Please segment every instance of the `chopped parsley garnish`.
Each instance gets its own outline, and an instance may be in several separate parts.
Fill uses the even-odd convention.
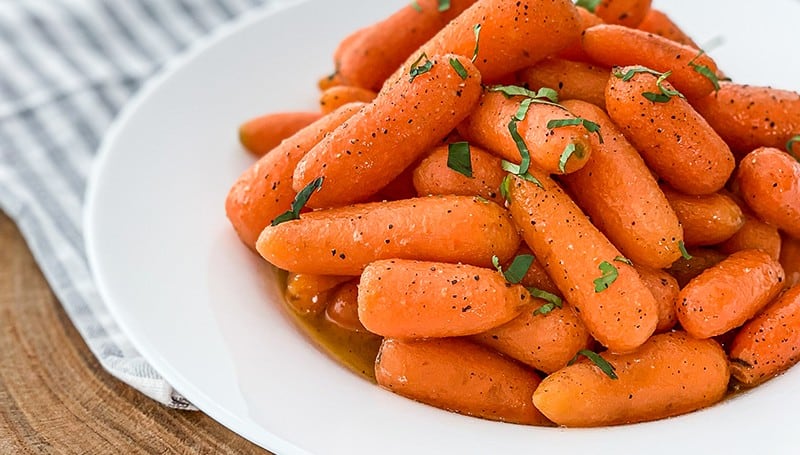
[[[582,7],[590,12],[594,13],[598,5],[600,4],[602,0],[576,0],[575,5],[581,7]]]
[[[417,1],[418,0],[412,0],[410,4],[411,7],[418,12],[422,12],[423,11],[422,8]]]
[[[518,96],[522,96],[533,99],[536,102],[546,104],[551,104],[563,108],[563,106],[558,105],[558,93],[553,89],[544,86],[535,92],[522,86],[512,85],[496,85],[488,88],[489,92],[498,92],[502,93],[507,97]]]
[[[604,373],[613,380],[619,379],[615,371],[615,367],[597,353],[587,349],[581,349],[569,363],[569,365],[574,364],[581,355],[587,358],[593,363]]]
[[[415,78],[421,75],[430,71],[433,66],[433,62],[427,57],[426,53],[422,53],[416,61],[412,63],[411,68],[409,73],[410,77],[410,82],[413,82]]]
[[[284,222],[299,219],[301,211],[314,191],[318,190],[322,185],[324,177],[318,177],[301,190],[296,196],[291,205],[291,209],[276,217],[271,223],[272,226],[276,226]]]
[[[595,292],[598,293],[602,292],[609,288],[612,283],[618,278],[618,269],[612,264],[604,260],[599,266],[599,268],[602,273],[601,277],[598,278],[593,281],[595,288]]]
[[[711,82],[714,87],[714,91],[719,91],[721,87],[719,83],[720,79],[718,77],[708,66],[696,64],[695,60],[701,56],[706,52],[701,49],[698,54],[686,65],[690,66],[695,72],[705,77]]]
[[[559,169],[562,173],[566,173],[566,166],[567,162],[572,155],[576,152],[577,148],[576,144],[571,143],[566,146],[559,159]]]
[[[600,132],[600,125],[587,119],[576,117],[577,118],[557,119],[549,120],[546,126],[549,129],[553,129],[568,126],[583,126],[588,132],[597,134],[599,139],[600,144],[604,144],[603,138]]]
[[[680,251],[683,258],[687,260],[690,260],[694,257],[690,254],[689,254],[687,250],[683,241],[682,240],[678,242],[678,246]]]
[[[469,142],[456,142],[448,145],[448,152],[447,167],[469,178],[473,178],[473,173],[471,163],[471,156]]]
[[[563,302],[561,298],[556,295],[534,287],[526,288],[533,297],[544,300],[546,303],[535,310],[533,314],[538,314],[545,315],[551,312],[556,308],[563,308]]]
[[[449,0],[438,0],[438,10],[439,12],[443,12],[449,10],[451,6],[451,1]]]
[[[636,74],[643,73],[651,74],[659,77],[663,74],[657,71],[644,67],[635,67],[630,69],[623,74],[619,68],[615,68],[613,71],[614,76],[621,79],[626,82],[632,79]]]
[[[506,171],[534,184],[540,188],[544,189],[544,187],[538,179],[533,176],[528,172],[522,173],[520,169],[520,166],[505,160],[501,160],[501,168]],[[501,185],[501,194],[503,189]],[[505,180],[508,180],[508,176],[507,176]]]
[[[625,257],[621,256],[618,256],[614,258],[614,259],[615,262],[619,262],[627,264],[632,266],[633,264],[631,260]]]
[[[523,278],[534,261],[534,256],[526,254],[517,256],[516,256],[505,272],[499,263],[499,259],[496,255],[492,257],[492,263],[497,270],[502,273],[508,282],[514,284],[518,284]]]
[[[685,98],[682,94],[676,90],[665,87],[663,83],[672,73],[671,71],[667,71],[658,77],[656,84],[659,89],[660,93],[645,92],[641,95],[652,102],[662,103],[666,103],[673,97]]]
[[[521,160],[516,174],[521,175],[527,173],[529,168],[531,159],[529,151],[524,140],[518,132],[517,125],[519,121],[515,116],[508,124],[508,129],[516,145],[521,157]]]
[[[467,71],[458,59],[454,58],[450,58],[449,62],[452,68],[453,67],[455,71],[461,78],[463,80],[467,79],[468,75]]]
[[[475,24],[474,28],[473,26],[473,30],[475,37],[475,45],[472,58],[471,59],[472,62],[475,62],[478,56],[479,48],[479,44],[480,34],[482,26],[481,24]]]
[[[786,146],[786,148],[789,154],[793,156],[796,160],[800,161],[800,154],[796,154],[794,151],[794,145],[796,144],[800,144],[800,135],[796,135],[787,141]]]
[[[510,201],[510,187],[512,176],[510,175],[506,175],[500,184],[499,191],[501,195],[506,201]]]

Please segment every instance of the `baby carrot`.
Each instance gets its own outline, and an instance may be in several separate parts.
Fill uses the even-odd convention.
[[[663,184],[661,188],[678,217],[684,230],[684,241],[687,246],[694,246],[715,245],[730,238],[741,229],[745,222],[743,212],[737,203],[731,198],[721,193],[716,193],[699,196],[693,196],[680,193]]]
[[[624,254],[635,263],[657,268],[667,267],[680,257],[679,243],[683,238],[683,232],[676,215],[640,155],[629,143],[616,126],[600,108],[580,101],[565,101],[563,105],[576,115],[597,123],[604,139],[602,145],[596,135],[591,138],[593,153],[584,167],[576,172],[561,177],[561,181],[570,191],[576,202],[591,218],[593,223]]]
[[[672,332],[654,336],[634,352],[623,354],[604,353],[600,356],[612,366],[617,379],[610,378],[589,361],[580,361],[545,378],[534,393],[533,402],[542,413],[559,425],[570,427],[593,427],[650,421],[686,413],[709,406],[721,400],[726,393],[730,371],[724,351],[715,340],[697,340],[683,332]]]
[[[569,60],[587,62],[591,62],[591,58],[585,53],[583,49],[581,36],[576,36],[567,47],[556,54],[556,57]],[[579,17],[578,28],[582,34],[583,31],[590,27],[605,23],[602,19],[584,8],[576,8]]]
[[[783,287],[784,273],[780,264],[765,253],[755,250],[746,250],[735,253],[716,265],[706,270],[687,284],[679,293],[676,307],[679,321],[684,329],[693,336],[699,338],[707,338],[722,334],[741,325],[752,317],[776,296]]]
[[[371,332],[385,337],[402,338],[432,338],[461,336],[477,334],[501,325],[516,317],[522,309],[531,305],[532,297],[524,287],[508,283],[503,275],[496,270],[467,265],[395,259],[375,261],[367,266],[361,276],[358,295],[358,312],[361,323]]]
[[[729,256],[714,249],[706,248],[688,248],[687,257],[681,257],[671,265],[667,271],[677,280],[680,287],[682,288],[688,284],[691,280],[698,276],[707,269],[716,265]]]
[[[358,317],[358,303],[357,299],[358,291],[357,280],[352,280],[352,276],[350,281],[339,286],[329,297],[325,309],[325,314],[326,318],[341,328],[355,332],[367,332],[366,328],[362,325]]]
[[[381,21],[356,31],[341,42],[334,54],[334,61],[338,74],[347,84],[378,92],[385,80],[414,52],[447,24],[475,2],[475,0],[450,0],[446,9],[440,8],[441,2],[432,0],[417,0],[416,7],[409,4]]]
[[[706,54],[701,54],[699,50],[650,33],[622,26],[603,24],[586,29],[583,36],[583,47],[587,54],[595,61],[611,67],[618,66],[640,65],[663,73],[671,70],[670,83],[690,100],[695,100],[710,94],[715,88],[714,82],[703,73],[716,75],[718,70],[714,61]],[[702,67],[708,70],[697,70]]]
[[[760,250],[768,254],[775,260],[779,259],[781,251],[781,238],[777,228],[764,222],[755,216],[744,211],[744,217],[745,221],[742,227],[730,238],[718,246],[719,250],[724,253],[729,254],[747,249],[755,249]]]
[[[239,139],[244,148],[255,155],[262,156],[279,145],[285,139],[321,118],[322,114],[315,112],[304,112],[282,112],[263,115],[250,120],[241,125],[239,129]]]
[[[407,67],[422,53],[433,55],[449,53],[472,57],[485,82],[495,83],[505,76],[535,63],[563,49],[579,37],[580,32],[577,8],[568,0],[483,0],[475,3],[452,21],[407,59],[403,67]],[[387,79],[388,83],[405,76],[405,71],[398,70]]]
[[[293,183],[295,190],[299,191],[317,178],[323,177],[326,183],[310,198],[309,205],[316,208],[338,206],[365,200],[394,178],[440,141],[466,117],[478,101],[481,91],[481,76],[468,58],[451,55],[437,56],[431,54],[429,60],[405,67],[403,78],[382,91],[373,102],[322,140],[301,159],[294,172]],[[417,75],[409,77],[409,72]]]
[[[293,310],[300,314],[318,314],[324,309],[327,303],[328,296],[336,287],[353,278],[348,276],[335,276],[303,274],[289,274],[285,295],[287,303]]]
[[[651,169],[678,191],[693,195],[714,193],[723,187],[734,169],[734,158],[727,145],[686,100],[677,95],[655,101],[646,98],[645,94],[660,96],[662,86],[667,93],[673,90],[668,80],[659,85],[657,76],[644,71],[643,67],[625,67],[614,71],[606,91],[606,105],[609,115],[640,153]]]
[[[593,340],[587,329],[567,302],[562,308],[557,307],[543,315],[529,309],[524,311],[510,322],[472,337],[474,341],[503,353],[507,356],[548,374],[563,368],[576,354],[579,350],[591,347]],[[547,304],[541,300],[537,300],[533,306]]]
[[[800,238],[800,163],[793,158],[789,154],[774,148],[764,147],[753,151],[744,157],[740,163],[737,179],[742,197],[750,208],[763,220],[778,227],[790,235]]]
[[[731,370],[733,376],[747,386],[755,386],[767,380],[800,361],[800,286],[794,286],[785,293],[741,329],[734,339],[730,350]]]
[[[500,204],[504,204],[504,200],[499,193],[499,186],[507,173],[501,168],[501,160],[478,146],[464,142],[436,147],[413,171],[413,183],[417,195],[422,196],[432,194],[452,194],[470,196],[476,195]],[[467,153],[464,159],[468,159],[469,171],[453,169],[455,158],[452,154],[463,153],[466,149]]]
[[[407,341],[385,338],[376,360],[375,369],[377,382],[382,387],[400,395],[434,406],[459,413],[498,421],[543,426],[551,424],[533,405],[530,398],[541,380],[536,373],[488,349],[463,339],[442,339]]]
[[[482,97],[478,106],[458,128],[459,133],[471,142],[476,142],[488,150],[513,163],[520,163],[522,158],[520,147],[511,131],[513,122],[517,132],[525,144],[532,164],[548,173],[561,174],[574,172],[582,167],[590,156],[591,148],[587,130],[583,126],[574,125],[552,128],[548,128],[548,123],[553,120],[576,118],[564,109],[547,104],[532,103],[522,120],[512,122],[516,115],[524,98],[520,96],[508,97],[498,92],[488,92]],[[576,150],[563,161],[565,150],[573,144]]]
[[[722,82],[718,92],[693,101],[693,105],[709,123],[740,157],[759,147],[765,146],[783,149],[788,141],[794,136],[800,134],[800,93],[772,88]]]
[[[534,258],[534,260],[526,273],[522,278],[520,283],[527,288],[535,288],[555,295],[561,297],[561,292],[547,273],[540,261]],[[523,243],[513,257],[523,255],[534,255],[529,247]],[[511,265],[512,261],[507,261],[509,262],[503,265],[504,269],[508,269]]]
[[[643,21],[651,7],[652,0],[601,0],[596,7],[594,13],[601,18],[608,24],[616,24],[635,28]]]
[[[521,231],[524,240],[534,252],[565,297],[574,307],[594,338],[613,351],[623,352],[632,350],[644,343],[657,326],[657,303],[634,269],[612,244],[597,230],[564,191],[547,175],[532,168],[530,172],[541,186],[515,176],[509,187],[510,209],[513,221]]]
[[[471,197],[457,196],[435,196],[397,201],[368,203],[301,214],[300,219],[265,228],[257,243],[257,250],[269,262],[280,268],[294,272],[359,276],[366,265],[377,260],[395,258],[472,264],[491,268],[493,255],[503,262],[510,259],[519,246],[520,239],[506,211],[495,203]]]
[[[700,46],[696,44],[692,38],[688,35],[663,12],[653,8],[651,8],[647,13],[642,21],[637,27],[639,30],[661,36],[684,45],[689,46],[696,49],[700,49]]]
[[[375,98],[377,94],[370,90],[352,86],[334,86],[323,91],[320,97],[320,107],[323,114],[329,113],[335,110],[341,106],[353,102],[360,102],[369,103]]]
[[[533,90],[538,90],[543,87],[555,88],[559,95],[559,99],[566,100],[578,99],[605,108],[605,90],[610,74],[610,69],[589,63],[579,62],[555,58],[549,58],[529,68],[523,70],[518,74],[518,78],[522,84]]]
[[[677,323],[677,316],[675,307],[675,303],[680,289],[677,280],[665,271],[640,265],[636,265],[635,267],[644,284],[646,285],[653,295],[657,303],[658,315],[658,322],[655,332],[662,333],[671,330]]]
[[[800,284],[800,239],[795,238],[783,233],[782,238],[780,261],[786,275],[786,286],[791,287]]]
[[[240,238],[248,247],[253,248],[260,233],[277,216],[289,210],[296,194],[292,187],[291,180],[296,165],[306,153],[325,136],[356,113],[364,104],[354,103],[342,107],[336,111],[321,118],[284,141],[275,149],[262,157],[240,176],[229,191],[225,204],[226,214]]]
[[[417,191],[414,186],[413,177],[414,166],[412,165],[404,170],[403,172],[387,184],[371,198],[371,201],[392,201],[404,199],[410,199],[417,196]]]

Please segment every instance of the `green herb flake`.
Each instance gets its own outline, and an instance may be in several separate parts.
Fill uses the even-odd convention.
[[[507,270],[503,271],[502,268],[498,268],[509,283],[516,284],[520,283],[528,271],[534,260],[534,256],[526,254],[522,255],[516,256],[509,266]]]
[[[571,143],[566,146],[559,159],[559,169],[562,173],[566,173],[566,165],[570,157],[576,152],[577,148],[576,144]]]
[[[584,356],[597,366],[603,373],[613,380],[617,380],[618,376],[615,372],[615,367],[612,365],[600,355],[588,349],[581,349],[569,363],[570,366],[575,363],[580,356]]]
[[[682,256],[684,259],[689,260],[693,259],[693,255],[689,254],[683,241],[682,240],[678,242],[678,246]]]
[[[794,145],[796,144],[800,145],[800,135],[796,135],[787,141],[786,146],[786,148],[789,154],[793,156],[797,161],[800,161],[800,153],[795,153],[794,150]]]
[[[648,100],[655,103],[666,103],[670,101],[672,97],[669,96],[662,93],[645,92],[641,95]]]
[[[503,94],[507,97],[518,96],[522,96],[536,100],[544,104],[551,104],[563,108],[563,106],[558,105],[558,93],[553,89],[546,87],[542,87],[537,91],[533,91],[524,87],[515,85],[496,85],[488,88],[489,92],[499,92]]]
[[[502,181],[499,187],[499,191],[501,195],[506,201],[510,202],[510,188],[512,177],[511,175],[506,175]]]
[[[621,256],[618,256],[614,258],[615,263],[616,262],[619,262],[632,266],[633,264],[631,260],[625,257]]]
[[[413,82],[415,78],[430,71],[433,66],[433,62],[427,57],[426,53],[422,53],[416,61],[412,63],[411,68],[409,73],[410,77],[410,82]]]
[[[449,0],[438,0],[438,11],[440,12],[444,12],[450,9],[451,5],[451,1]]]
[[[602,292],[609,288],[612,283],[618,278],[618,269],[612,264],[604,260],[599,266],[599,268],[602,273],[601,277],[598,278],[593,281],[595,288],[595,292],[598,293]]]
[[[291,205],[291,209],[278,216],[271,222],[271,226],[276,226],[284,222],[299,219],[301,211],[314,191],[318,190],[322,185],[324,177],[318,177],[301,190],[296,196]]]
[[[705,77],[711,82],[713,86],[715,91],[719,91],[721,87],[719,83],[720,81],[719,77],[707,66],[695,63],[695,59],[696,60],[706,52],[701,49],[698,54],[686,65],[690,66],[695,72]]]
[[[576,0],[575,5],[583,8],[587,10],[593,14],[596,10],[597,6],[601,3],[602,0]]]
[[[473,178],[473,172],[471,164],[471,156],[469,142],[456,142],[448,145],[448,152],[447,167],[469,178]]]
[[[482,26],[481,24],[475,24],[473,28],[473,30],[475,38],[475,45],[472,58],[471,59],[472,62],[475,62],[478,56],[479,48],[479,44],[480,34]]]
[[[468,72],[467,71],[458,59],[454,58],[450,58],[449,63],[454,69],[456,73],[460,76],[462,80],[466,80],[468,76]]]
[[[544,187],[540,181],[529,173],[530,172],[521,173],[519,165],[510,162],[505,160],[501,160],[501,168],[507,172],[508,172],[534,184],[540,188],[544,189]],[[501,184],[501,195],[503,189]],[[510,175],[505,178],[509,179]]]
[[[508,129],[515,143],[520,154],[521,160],[519,166],[519,171],[516,173],[520,175],[527,173],[530,165],[531,158],[530,153],[524,140],[519,133],[517,127],[518,121],[516,117],[508,123]]]
[[[600,132],[601,126],[598,124],[589,120],[579,117],[574,117],[576,118],[556,119],[548,121],[546,127],[551,130],[556,128],[568,126],[582,126],[590,133],[595,133],[598,135],[599,143],[603,145],[604,141]]]
[[[417,1],[418,0],[412,0],[410,4],[411,7],[418,12],[422,12],[423,11],[422,8]]]
[[[534,315],[538,314],[545,315],[551,312],[556,308],[563,308],[563,301],[559,296],[534,287],[526,288],[533,297],[544,300],[546,302],[533,312]]]
[[[630,80],[637,74],[643,73],[650,74],[654,75],[658,77],[662,76],[662,73],[656,71],[645,67],[635,67],[630,69],[624,73],[619,68],[615,68],[612,72],[614,76],[621,79],[626,82]]]
[[[493,255],[491,259],[492,263],[492,265],[496,268],[498,272],[503,273],[502,267],[499,261],[499,259],[498,257]]]

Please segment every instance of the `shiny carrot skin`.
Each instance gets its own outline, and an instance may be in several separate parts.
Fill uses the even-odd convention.
[[[591,348],[593,340],[588,330],[567,302],[562,308],[556,308],[546,314],[537,314],[532,310],[546,302],[537,299],[532,308],[524,311],[510,322],[472,337],[472,339],[478,343],[496,350],[526,365],[548,374],[563,368],[573,358],[579,350]]]
[[[479,196],[502,205],[504,201],[499,192],[499,186],[507,173],[501,167],[501,159],[491,154],[477,145],[470,144],[471,177],[448,167],[449,146],[445,145],[435,148],[431,153],[427,155],[413,171],[413,185],[418,196],[442,194],[452,194],[470,196]]]
[[[780,262],[781,263],[786,275],[786,286],[789,287],[800,284],[800,239],[795,238],[785,234],[781,236],[782,240]]]
[[[351,117],[362,107],[363,103],[354,103],[342,107],[338,110],[322,118],[293,135],[245,170],[230,189],[225,202],[226,215],[242,241],[250,248],[254,248],[257,239],[263,229],[279,215],[289,210],[296,194],[292,186],[292,175],[297,164],[308,151],[334,129]]]
[[[521,84],[533,90],[537,90],[543,87],[551,88],[557,91],[561,100],[582,100],[603,108],[605,107],[605,90],[610,74],[610,69],[590,63],[573,61],[555,58],[549,58],[529,68],[523,70],[518,73],[518,78]]]
[[[689,63],[706,67],[715,74],[719,71],[715,62],[706,54],[699,55],[699,50],[653,34],[623,26],[603,24],[589,28],[584,33],[582,42],[584,50],[595,61],[611,67],[619,66],[640,65],[661,72],[673,71],[669,79],[671,84],[690,100],[696,100],[712,93],[715,88],[711,80],[694,69]]]
[[[748,249],[755,249],[760,250],[770,255],[773,259],[779,260],[781,252],[781,237],[777,228],[764,222],[754,215],[744,212],[744,217],[745,221],[742,227],[730,238],[718,246],[719,250],[724,253],[729,254]]]
[[[347,277],[351,280],[343,284],[333,291],[329,296],[325,306],[325,314],[326,318],[341,328],[355,332],[367,332],[367,330],[360,321],[358,317],[358,289],[357,280],[352,280],[352,277]]]
[[[744,214],[738,204],[731,198],[721,193],[716,193],[699,196],[684,195],[665,185],[662,185],[662,190],[680,220],[684,233],[684,241],[687,246],[701,246],[714,245],[728,240],[744,226],[745,222]]]
[[[645,32],[651,33],[691,47],[697,49],[701,47],[663,12],[653,8],[651,8],[636,28]]]
[[[386,337],[407,339],[412,338],[435,338],[463,336],[477,334],[504,324],[514,318],[525,308],[531,305],[532,298],[525,288],[519,285],[510,285],[502,274],[495,270],[467,265],[395,259],[375,261],[367,266],[361,276],[358,295],[358,308],[359,320],[370,332]]]
[[[335,86],[324,90],[320,96],[319,104],[321,112],[325,114],[329,113],[337,109],[343,105],[353,102],[359,102],[368,103],[374,100],[377,94],[370,90],[352,86]]]
[[[299,112],[282,112],[267,114],[252,119],[239,126],[239,139],[244,148],[256,156],[262,156],[279,145],[284,140],[321,118],[322,114],[314,112],[297,111]]]
[[[452,339],[410,340],[385,339],[377,357],[375,368],[377,382],[381,387],[408,398],[440,408],[467,415],[505,422],[543,426],[551,426],[550,422],[532,405],[531,396],[541,380],[536,373],[488,349],[463,339]]]
[[[772,88],[738,84],[722,81],[720,91],[692,102],[694,106],[709,123],[740,157],[759,147],[765,146],[784,149],[788,140],[794,136],[800,134],[800,93]],[[796,151],[800,157],[800,147],[796,147]]]
[[[581,36],[577,36],[566,48],[556,54],[556,57],[564,59],[585,62],[591,62],[591,58],[584,52],[582,45],[582,40]],[[603,24],[603,20],[594,14],[583,8],[577,8],[579,19],[579,24],[578,26],[581,33],[588,28],[596,25]]]
[[[287,303],[293,310],[302,315],[317,314],[324,310],[329,296],[338,286],[352,279],[352,277],[344,276],[316,275],[306,274],[290,274],[287,280],[285,295]]]
[[[687,284],[679,293],[676,307],[679,321],[684,329],[693,336],[699,338],[708,338],[722,334],[743,324],[752,317],[775,297],[783,287],[784,273],[781,265],[767,254],[756,250],[747,250],[735,253],[715,266],[706,270]]]
[[[375,100],[317,144],[298,163],[293,176],[293,186],[297,192],[319,177],[324,177],[325,183],[309,200],[308,205],[315,208],[335,207],[365,200],[397,176],[451,132],[469,113],[477,103],[481,93],[481,76],[468,58],[451,55],[430,55],[431,70],[412,78],[407,74],[379,94]],[[450,62],[456,61],[465,71],[463,79]]]
[[[491,202],[463,196],[436,196],[395,201],[368,203],[301,214],[300,219],[265,228],[258,241],[257,250],[269,262],[282,269],[302,273],[345,275],[358,276],[369,263],[381,259],[399,258],[469,264],[492,268],[492,255],[503,261],[510,259],[519,246],[520,240],[506,210]]]
[[[624,352],[632,350],[644,343],[654,331],[657,324],[657,303],[632,266],[616,260],[622,254],[590,222],[568,195],[547,175],[533,168],[530,173],[542,184],[542,189],[534,183],[515,177],[510,186],[510,209],[514,222],[520,230],[525,241],[531,248],[568,301],[572,304],[591,333],[601,343],[613,351]],[[604,263],[614,269],[619,276],[606,288],[595,283],[604,273],[599,268]]]
[[[595,9],[594,13],[608,24],[616,24],[635,28],[642,22],[651,8],[652,0],[601,0]]]
[[[725,396],[729,380],[730,370],[724,351],[715,340],[697,340],[683,332],[672,332],[654,336],[634,352],[623,354],[604,353],[600,355],[613,366],[618,379],[611,379],[593,364],[584,359],[545,378],[534,393],[533,402],[542,413],[559,425],[570,427],[593,427],[650,421],[682,414],[713,405]]]
[[[568,126],[551,129],[546,128],[549,121],[560,119],[574,119],[573,115],[561,108],[544,104],[531,104],[524,119],[516,123],[518,133],[525,143],[530,154],[531,163],[548,173],[557,174],[571,173],[581,168],[589,158],[591,150],[588,132],[581,126]],[[521,157],[519,147],[509,129],[509,123],[516,114],[523,99],[519,96],[508,98],[500,92],[486,92],[473,112],[469,116],[458,128],[459,133],[468,140],[479,144],[489,151],[513,163],[520,163]],[[577,150],[567,161],[562,172],[560,161],[565,149],[570,144],[574,144]]]
[[[476,0],[451,0],[446,11],[439,11],[439,2],[434,0],[417,0],[418,8],[413,7],[410,3],[383,20],[356,31],[343,40],[334,53],[334,63],[339,76],[347,84],[378,92],[385,81],[407,58],[451,21],[473,4]]]
[[[617,76],[610,77],[606,92],[606,104],[609,115],[640,153],[650,168],[675,189],[686,194],[697,195],[714,193],[722,189],[734,170],[734,158],[729,148],[719,136],[685,99],[673,95],[667,102],[653,102],[643,97],[643,93],[659,93],[656,76],[648,73],[637,73],[628,82]],[[635,67],[618,68],[615,74],[624,74]],[[671,91],[670,78],[661,85]]]
[[[732,375],[740,382],[747,386],[755,386],[767,380],[800,361],[800,286],[794,286],[767,307],[740,330],[734,339],[730,350],[731,368]]]
[[[481,25],[477,56],[474,62],[486,83],[496,83],[506,76],[556,53],[580,37],[579,13],[570,0],[521,0],[512,2],[504,0],[483,0],[475,3],[452,21],[406,60],[401,68],[406,68],[423,53],[430,55],[452,53],[472,58],[476,49],[475,26]],[[400,69],[387,79],[387,83],[406,76],[407,69]]]
[[[593,153],[584,167],[576,172],[561,177],[561,181],[570,192],[578,205],[591,217],[592,221],[624,255],[637,264],[642,264],[656,269],[667,267],[680,257],[679,242],[683,240],[683,231],[677,216],[641,157],[616,126],[600,108],[581,101],[566,101],[562,104],[575,114],[598,124],[603,138],[602,145],[596,135],[591,136]]]
[[[747,205],[762,219],[778,227],[790,235],[800,238],[800,163],[787,153],[775,148],[764,147],[755,150],[744,157],[740,163],[737,178],[741,195]]]
[[[643,282],[652,293],[657,303],[658,311],[658,323],[656,327],[655,333],[661,333],[666,332],[674,328],[678,321],[675,305],[680,289],[677,280],[664,270],[656,269],[640,265],[636,265],[636,269]]]

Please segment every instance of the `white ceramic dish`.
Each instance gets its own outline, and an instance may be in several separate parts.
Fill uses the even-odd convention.
[[[85,220],[88,252],[100,291],[122,328],[152,365],[194,404],[237,433],[277,453],[352,454],[427,453],[684,453],[785,452],[795,444],[795,423],[800,415],[800,372],[798,368],[751,392],[704,411],[664,421],[605,429],[575,430],[524,427],[485,421],[440,411],[385,392],[345,369],[312,345],[293,325],[279,302],[280,293],[270,268],[240,244],[224,216],[223,200],[231,183],[252,160],[237,145],[236,128],[240,121],[267,111],[315,107],[315,80],[331,70],[330,55],[340,38],[352,30],[390,13],[407,1],[316,0],[275,14],[255,15],[230,28],[169,67],[132,102],[105,141],[90,186]],[[791,57],[800,5],[794,0],[763,2],[720,0],[700,2],[656,0],[656,5],[669,12],[703,44],[722,36],[724,43],[712,51],[723,69],[739,81],[800,89],[800,60]]]

